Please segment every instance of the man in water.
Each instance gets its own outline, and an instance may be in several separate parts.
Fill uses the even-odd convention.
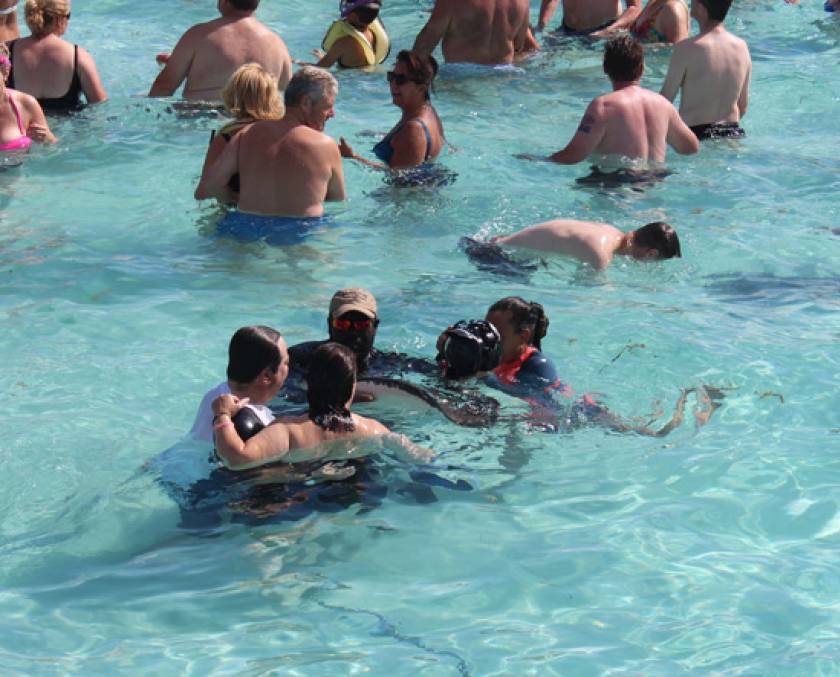
[[[249,398],[249,406],[264,425],[268,425],[275,417],[266,404],[275,397],[283,385],[289,372],[289,358],[285,340],[276,330],[265,326],[250,326],[241,328],[232,337],[229,346],[229,359],[227,369],[227,380],[209,391],[201,401],[190,435],[194,438],[212,444],[214,437],[214,425],[226,425],[224,421],[218,422],[213,417],[211,402],[222,395],[233,395],[241,399]]]
[[[222,89],[229,78],[238,67],[250,62],[257,62],[278,79],[278,87],[283,90],[291,77],[291,63],[289,53],[282,39],[253,16],[260,0],[218,0],[218,7],[221,17],[192,27],[180,38],[172,54],[159,54],[158,61],[165,64],[152,86],[148,96],[172,96],[186,77],[183,98],[191,100],[220,101]]]
[[[622,11],[622,0],[562,0],[563,16],[560,32],[569,36],[587,36],[600,37],[616,30],[629,28],[641,12],[642,5],[641,0],[626,0],[626,9]],[[537,28],[537,32],[544,30],[555,13],[559,0],[542,0]]]
[[[592,155],[620,157],[662,163],[665,159],[667,144],[681,154],[693,154],[699,150],[698,140],[683,121],[671,102],[655,92],[641,87],[639,83],[644,71],[644,48],[634,37],[623,35],[607,42],[604,53],[603,68],[612,84],[613,92],[596,98],[589,105],[574,136],[565,148],[548,157],[520,155],[521,159],[548,160],[562,164],[577,164]]]
[[[510,64],[539,48],[530,29],[530,6],[528,0],[436,0],[430,19],[417,36],[413,50],[424,55],[430,55],[441,40],[444,59],[448,62],[461,62],[488,65]]]
[[[276,121],[259,121],[234,136],[208,172],[204,189],[196,194],[198,198],[215,197],[227,202],[236,201],[227,184],[237,172],[240,176],[239,210],[246,213],[271,216],[304,217],[318,217],[323,215],[323,201],[340,201],[345,199],[344,175],[338,144],[323,132],[326,122],[334,116],[334,104],[338,89],[337,81],[328,71],[312,66],[305,66],[296,72],[285,91],[286,117]]]
[[[675,45],[668,72],[661,91],[666,98],[673,102],[681,89],[680,115],[698,139],[739,138],[745,135],[739,124],[741,118],[746,114],[751,73],[751,58],[745,41],[729,33],[723,24],[732,0],[692,0],[690,15],[698,22],[700,33]]]
[[[650,223],[636,230],[625,233],[610,224],[569,220],[554,220],[531,226],[507,236],[495,238],[489,243],[464,238],[465,250],[469,257],[483,267],[492,269],[494,262],[506,267],[516,264],[501,250],[500,245],[571,256],[599,270],[606,268],[615,255],[629,256],[639,260],[659,260],[682,256],[678,234],[669,224],[662,222]]]

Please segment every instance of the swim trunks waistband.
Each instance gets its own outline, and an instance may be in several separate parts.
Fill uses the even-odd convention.
[[[702,124],[689,127],[691,130],[700,141],[706,140],[742,138],[746,136],[745,132],[736,122],[715,122],[717,123]]]
[[[616,21],[616,18],[611,19],[599,26],[589,29],[580,30],[569,27],[566,23],[564,18],[562,23],[560,29],[566,36],[573,37],[585,37],[608,27]]]

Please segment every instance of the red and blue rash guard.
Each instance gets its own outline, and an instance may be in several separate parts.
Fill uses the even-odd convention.
[[[571,397],[573,393],[572,389],[563,383],[558,376],[556,368],[552,361],[533,346],[529,346],[518,358],[501,364],[493,370],[492,375],[488,377],[488,384],[512,395],[520,397],[534,404],[547,404],[556,403],[557,396]]]

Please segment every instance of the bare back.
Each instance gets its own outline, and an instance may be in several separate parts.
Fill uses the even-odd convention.
[[[61,98],[70,90],[74,75],[74,68],[78,72],[85,97],[90,102],[98,102],[106,98],[92,57],[82,48],[78,48],[78,63],[76,63],[76,46],[51,33],[43,38],[28,37],[16,41],[13,47],[14,77],[15,87],[39,99]]]
[[[238,67],[250,62],[257,62],[278,79],[280,90],[284,89],[291,76],[291,64],[289,54],[285,44],[279,36],[253,17],[238,18],[223,17],[194,27],[184,35],[173,55],[173,59],[181,59],[182,55],[178,53],[179,49],[185,50],[191,57],[186,68],[186,83],[183,94],[184,99],[201,100],[220,100],[222,89],[229,78]]]
[[[568,28],[578,31],[585,31],[599,28],[619,17],[623,11],[621,0],[563,0],[563,22]]]
[[[615,227],[604,223],[569,220],[554,220],[531,226],[513,234],[495,240],[498,244],[534,250],[546,253],[553,253],[571,256],[598,269],[608,267],[621,241],[623,233]]]
[[[528,0],[437,0],[432,16],[415,43],[415,49],[430,53],[441,37],[443,54],[446,62],[465,62],[488,65],[512,63],[517,53],[525,52],[529,31],[530,8]]]
[[[637,86],[619,90],[595,99],[596,107],[600,109],[604,122],[604,133],[594,152],[603,155],[613,155],[664,163],[666,152],[669,124],[675,111],[671,103],[655,92]]]
[[[238,141],[238,167],[241,189],[238,209],[251,213],[300,217],[319,216],[323,214],[323,201],[330,199],[343,199],[343,176],[338,145],[328,136],[292,120],[258,122],[239,134],[234,141]],[[330,195],[332,185],[337,182],[341,184],[341,197]]]
[[[675,99],[677,91],[681,89],[680,114],[684,121],[691,126],[721,122],[739,122],[746,111],[751,70],[751,59],[746,42],[726,31],[720,25],[715,29],[680,42],[675,46],[671,62],[662,93],[671,100]]]
[[[389,433],[388,428],[375,420],[351,413],[355,426],[355,430],[348,432],[332,432],[319,427],[305,415],[289,419],[282,419],[281,424],[288,430],[289,446],[289,453],[285,460],[289,462],[296,462],[294,450],[309,450],[304,460],[313,460],[312,447],[322,445],[320,458],[328,458],[336,445],[331,445],[332,442],[362,438]],[[346,458],[346,451],[342,449],[341,457]]]

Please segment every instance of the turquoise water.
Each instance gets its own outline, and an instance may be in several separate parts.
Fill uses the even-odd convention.
[[[504,73],[444,68],[435,101],[455,151],[443,160],[460,178],[438,192],[391,190],[375,172],[347,164],[348,202],[331,210],[335,223],[290,249],[214,237],[215,209],[191,199],[212,120],[178,120],[165,102],[142,98],[156,72],[153,53],[169,48],[187,26],[211,16],[214,2],[75,2],[69,38],[91,49],[112,100],[73,119],[52,121],[61,144],[34,152],[23,167],[0,175],[0,386],[7,399],[0,426],[2,536],[0,551],[0,666],[4,674],[142,673],[518,675],[833,674],[840,658],[838,544],[840,334],[837,130],[840,24],[817,4],[737,3],[730,26],[751,41],[755,69],[746,141],[704,147],[697,157],[668,156],[675,175],[645,192],[581,190],[573,183],[585,170],[516,161],[512,153],[557,150],[570,137],[588,100],[606,89],[598,51],[581,48],[542,54],[519,71]],[[691,417],[670,437],[655,440],[591,429],[551,436],[510,420],[487,430],[462,430],[431,412],[405,412],[385,402],[365,410],[441,454],[431,471],[472,491],[428,485],[411,477],[412,468],[385,455],[375,462],[377,505],[314,512],[298,520],[226,521],[212,529],[185,530],[175,497],[209,472],[205,449],[182,440],[203,392],[223,379],[228,338],[239,325],[274,324],[293,342],[322,336],[329,296],[344,285],[369,286],[380,302],[379,347],[429,356],[440,329],[458,318],[481,315],[493,300],[514,293],[543,302],[552,323],[545,347],[575,390],[601,393],[612,409],[630,418],[670,411],[680,388],[710,383],[727,388],[724,406],[698,431]],[[620,261],[604,274],[581,273],[570,261],[554,260],[525,284],[478,273],[456,248],[459,236],[503,233],[554,216],[604,220],[625,228],[661,218],[678,226],[685,258],[652,266]],[[342,73],[336,116],[326,130],[364,152],[396,121],[383,74]],[[281,32],[298,58],[317,46],[335,3],[314,0],[305,7],[266,2],[259,16]],[[384,15],[396,47],[409,45],[431,3],[391,0]],[[658,89],[667,66],[668,52],[652,52],[644,83]],[[507,412],[522,412],[519,402],[501,397]]]

